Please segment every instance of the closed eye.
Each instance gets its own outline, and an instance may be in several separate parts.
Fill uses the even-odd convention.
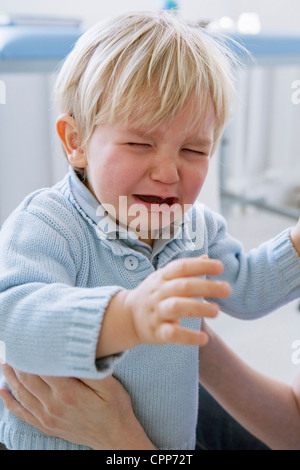
[[[209,155],[205,152],[192,149],[184,148],[183,151],[198,155],[203,156],[207,156]]]
[[[150,147],[150,144],[145,143],[129,142],[128,141],[128,145],[133,146],[141,146]]]

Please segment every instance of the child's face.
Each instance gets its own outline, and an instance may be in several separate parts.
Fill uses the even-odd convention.
[[[146,128],[135,127],[134,123],[127,125],[120,123],[97,126],[86,147],[87,169],[87,186],[96,198],[111,212],[110,207],[114,207],[117,220],[128,228],[135,227],[139,233],[141,239],[152,245],[150,232],[172,222],[179,213],[183,214],[195,201],[205,180],[208,170],[210,153],[213,142],[215,126],[215,112],[211,105],[198,121],[187,127],[187,118],[188,108],[178,113],[172,118],[156,127],[154,131]],[[137,212],[138,207],[142,212]]]

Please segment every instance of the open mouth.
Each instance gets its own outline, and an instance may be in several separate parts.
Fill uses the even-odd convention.
[[[158,196],[150,195],[134,195],[135,199],[147,204],[156,204],[160,205],[165,204],[169,206],[171,206],[177,203],[178,203],[178,198],[174,197],[162,198]]]

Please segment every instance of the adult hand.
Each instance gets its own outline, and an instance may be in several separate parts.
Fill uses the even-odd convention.
[[[6,365],[2,365],[2,371],[11,390],[12,394],[5,388],[0,389],[0,396],[8,409],[22,420],[51,436],[59,437],[73,443],[85,445],[96,450],[123,450],[154,449],[133,412],[130,397],[118,380],[112,377],[101,380],[82,380],[71,378],[37,376],[17,371]]]

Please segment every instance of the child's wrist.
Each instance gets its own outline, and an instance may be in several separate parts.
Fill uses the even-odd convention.
[[[136,328],[134,320],[134,310],[135,296],[133,295],[133,291],[128,290],[124,290],[119,294],[123,296],[122,297],[123,310],[126,321],[125,321],[128,337],[130,341],[132,347],[138,346],[141,342],[139,339]]]
[[[117,292],[112,298],[105,312],[97,344],[96,357],[99,358],[122,352],[139,344],[136,337],[135,329],[133,325],[133,317],[129,302],[127,302],[127,298],[130,291],[124,289]]]

